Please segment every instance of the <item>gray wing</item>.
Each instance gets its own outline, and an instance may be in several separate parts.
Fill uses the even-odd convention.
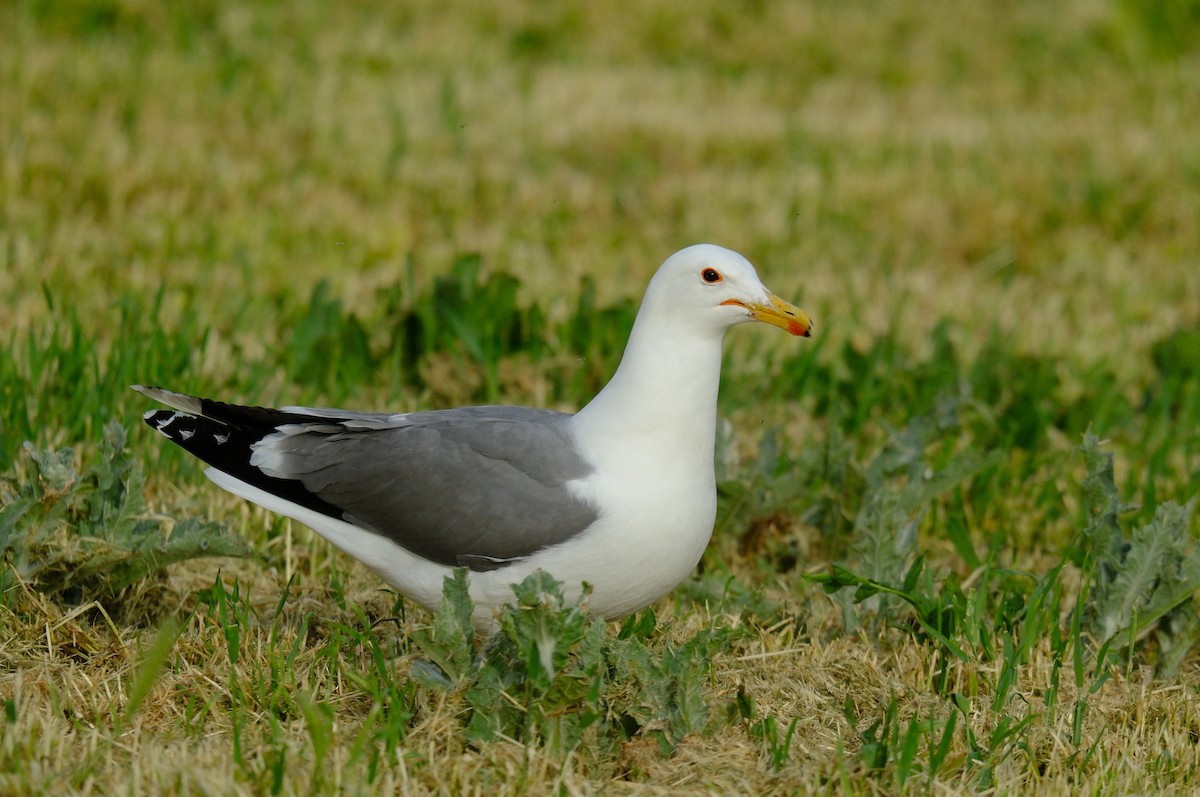
[[[305,490],[343,513],[344,520],[388,537],[410,551],[437,563],[489,570],[568,539],[586,529],[598,517],[595,509],[570,494],[565,482],[587,475],[592,469],[573,447],[566,421],[572,416],[550,411],[511,407],[476,407],[393,416],[286,408],[284,412],[306,416],[306,422],[281,424],[252,446],[250,464],[272,478],[299,481]]]

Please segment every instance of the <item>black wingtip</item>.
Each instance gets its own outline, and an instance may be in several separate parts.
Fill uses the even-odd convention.
[[[143,414],[143,420],[151,427],[168,439],[194,454],[200,455],[195,448],[206,448],[210,445],[219,445],[228,441],[229,435],[227,431],[222,432],[220,427],[204,419],[178,410],[163,409],[149,411]],[[191,442],[199,435],[213,438],[203,442],[199,441]]]
[[[250,430],[209,418],[173,409],[160,409],[147,412],[142,417],[148,426],[205,463],[231,476],[285,499],[335,518],[343,519],[344,511],[307,490],[300,480],[281,479],[268,476],[250,463],[254,445],[275,430],[271,427]],[[256,408],[245,408],[252,412],[267,412]],[[231,407],[232,411],[244,408]]]

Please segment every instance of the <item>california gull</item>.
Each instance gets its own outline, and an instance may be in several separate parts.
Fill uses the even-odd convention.
[[[716,509],[714,461],[717,398],[724,331],[743,322],[762,321],[807,338],[813,325],[805,313],[767,290],[745,257],[716,245],[695,245],[669,256],[649,282],[618,370],[598,395],[576,414],[520,407],[484,406],[395,414],[295,407],[278,409],[238,406],[140,385],[133,388],[173,409],[147,412],[147,424],[208,464],[206,476],[227,491],[304,524],[365,565],[402,594],[430,609],[438,604],[445,576],[467,567],[477,626],[490,628],[497,607],[513,600],[512,586],[539,569],[554,575],[577,600],[584,582],[591,586],[588,611],[611,619],[627,615],[663,597],[694,570],[712,534]]]

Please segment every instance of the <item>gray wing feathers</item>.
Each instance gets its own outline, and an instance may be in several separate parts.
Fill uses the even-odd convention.
[[[438,563],[490,570],[567,539],[587,528],[598,517],[595,509],[571,495],[565,482],[585,476],[592,469],[572,447],[564,414],[526,408],[482,407],[392,416],[354,416],[353,423],[330,423],[317,414],[313,424],[288,424],[256,445],[251,462],[269,475],[299,480],[307,490],[345,511],[345,520],[389,537],[408,550]]]

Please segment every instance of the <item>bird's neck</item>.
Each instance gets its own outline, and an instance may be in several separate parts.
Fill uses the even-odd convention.
[[[612,378],[602,391],[576,415],[576,430],[594,442],[613,441],[614,446],[629,435],[635,435],[642,445],[654,444],[670,450],[673,456],[695,458],[711,463],[714,449],[717,397],[720,377],[722,332],[684,331],[650,314],[639,313],[620,365]]]

